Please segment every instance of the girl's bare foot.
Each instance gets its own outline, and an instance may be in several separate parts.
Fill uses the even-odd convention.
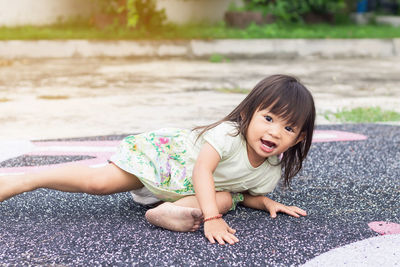
[[[14,196],[21,193],[25,192],[26,187],[24,182],[24,178],[20,176],[0,176],[0,202],[1,202]]]
[[[145,215],[147,220],[152,224],[169,230],[176,231],[186,232],[191,231],[195,231],[199,228],[202,221],[203,217],[202,213],[200,209],[178,206],[169,202],[167,202],[160,205],[155,208],[148,210]]]

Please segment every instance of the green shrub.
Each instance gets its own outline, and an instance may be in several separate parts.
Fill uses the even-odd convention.
[[[253,10],[262,11],[264,14],[268,12],[269,10],[269,9],[268,5],[274,1],[268,0],[249,0],[245,1],[245,4],[243,8],[246,10]]]
[[[252,10],[257,10],[274,15],[278,21],[287,22],[303,22],[306,15],[311,14],[323,17],[325,16],[329,21],[331,17],[341,16],[344,12],[349,11],[348,7],[352,5],[357,0],[309,0],[305,1],[293,0],[246,0],[245,9]]]
[[[166,16],[164,10],[157,10],[156,7],[155,0],[94,0],[98,3],[103,13],[107,14],[114,17],[114,26],[123,26],[144,31],[152,31],[159,30],[163,25],[166,19]]]

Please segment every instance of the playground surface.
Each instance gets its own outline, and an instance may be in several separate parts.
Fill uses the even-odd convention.
[[[147,208],[134,202],[129,193],[123,193],[106,196],[64,193],[46,189],[25,193],[0,204],[0,261],[3,266],[48,265],[75,266],[80,265],[104,265],[121,266],[128,265],[151,266],[384,266],[393,266],[400,264],[400,166],[399,161],[400,127],[388,125],[362,124],[358,125],[325,125],[317,129],[311,151],[303,170],[294,180],[291,190],[276,189],[269,197],[288,205],[296,205],[308,211],[308,217],[294,218],[280,213],[276,219],[272,219],[264,212],[242,207],[225,215],[225,220],[236,230],[240,242],[232,246],[211,244],[205,239],[202,229],[192,233],[173,232],[150,225],[143,216]],[[10,159],[2,159],[0,173],[5,174],[37,171],[73,161],[95,167],[106,163],[107,158],[115,151],[115,147],[124,135],[111,135],[94,137],[10,143],[9,148],[19,147],[19,156],[14,148]]]
[[[281,214],[273,220],[264,212],[241,207],[225,216],[225,220],[236,230],[240,242],[234,246],[211,244],[205,239],[202,230],[191,233],[170,232],[151,225],[143,218],[147,208],[135,203],[129,193],[100,196],[66,193],[43,189],[25,193],[0,204],[0,266],[73,266],[77,265],[148,266],[395,266],[400,264],[400,126],[385,124],[332,124],[324,118],[324,112],[359,106],[378,106],[400,112],[400,88],[398,59],[341,59],[233,60],[229,62],[213,63],[199,60],[163,59],[70,59],[9,60],[0,67],[0,175],[32,172],[54,167],[70,162],[77,162],[95,167],[105,164],[119,142],[126,135],[169,126],[188,128],[218,120],[226,114],[243,99],[245,95],[226,92],[236,88],[251,89],[261,78],[274,73],[284,73],[296,75],[309,87],[315,97],[318,115],[314,142],[303,170],[293,181],[292,190],[276,189],[270,197],[285,204],[298,206],[308,211],[308,217],[296,218]]]

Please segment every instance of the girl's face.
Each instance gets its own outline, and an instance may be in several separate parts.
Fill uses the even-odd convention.
[[[268,157],[279,155],[302,140],[304,136],[302,133],[301,136],[299,130],[297,127],[290,125],[284,120],[272,113],[267,109],[262,110],[257,110],[253,115],[247,130],[246,136],[247,142],[247,152],[250,163],[254,167],[261,165],[265,160]]]

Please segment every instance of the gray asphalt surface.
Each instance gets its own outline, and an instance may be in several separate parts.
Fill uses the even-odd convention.
[[[103,196],[65,193],[42,189],[17,196],[0,204],[0,265],[9,266],[53,265],[70,266],[91,266],[95,265],[130,266],[134,265],[149,266],[298,266],[315,257],[334,248],[379,235],[368,227],[368,223],[375,221],[400,222],[400,162],[400,127],[396,126],[369,124],[320,126],[319,129],[342,130],[366,135],[369,139],[361,141],[314,143],[302,172],[294,179],[291,191],[278,188],[270,197],[288,205],[292,204],[307,209],[309,216],[298,219],[281,214],[275,219],[271,219],[263,212],[241,207],[225,216],[226,221],[236,229],[240,242],[233,246],[210,245],[204,237],[202,230],[192,233],[180,233],[163,230],[147,223],[144,217],[146,208],[134,203],[128,193]],[[7,163],[16,166],[23,166],[33,160],[25,156]],[[44,157],[39,160],[43,163],[56,163],[57,159]],[[94,139],[119,139],[123,136],[94,137]],[[58,157],[59,163],[66,160]]]
[[[307,209],[309,216],[297,219],[282,214],[273,220],[262,212],[241,207],[225,216],[226,221],[237,230],[241,242],[233,246],[210,245],[206,240],[201,230],[194,233],[175,233],[149,225],[144,219],[145,207],[135,204],[128,193],[103,196],[64,193],[43,189],[23,194],[0,204],[0,266],[86,265],[147,266],[211,266],[298,266],[334,248],[379,235],[367,226],[372,221],[400,222],[400,164],[400,127],[374,124],[346,125],[326,125],[325,112],[360,106],[376,106],[400,112],[400,64],[394,58],[308,59],[237,59],[221,63],[211,63],[206,60],[156,59],[69,58],[65,59],[12,60],[0,61],[0,140],[18,139],[29,140],[90,136],[79,140],[118,140],[128,133],[136,133],[168,126],[189,127],[218,120],[229,112],[244,98],[244,94],[226,93],[236,89],[250,89],[267,74],[284,73],[296,75],[311,89],[316,101],[319,128],[349,131],[366,135],[369,139],[362,141],[315,143],[303,170],[293,182],[293,191],[276,190],[271,196],[275,200]],[[74,155],[22,156],[0,162],[0,168],[35,166],[88,159],[89,155],[79,154]]]

